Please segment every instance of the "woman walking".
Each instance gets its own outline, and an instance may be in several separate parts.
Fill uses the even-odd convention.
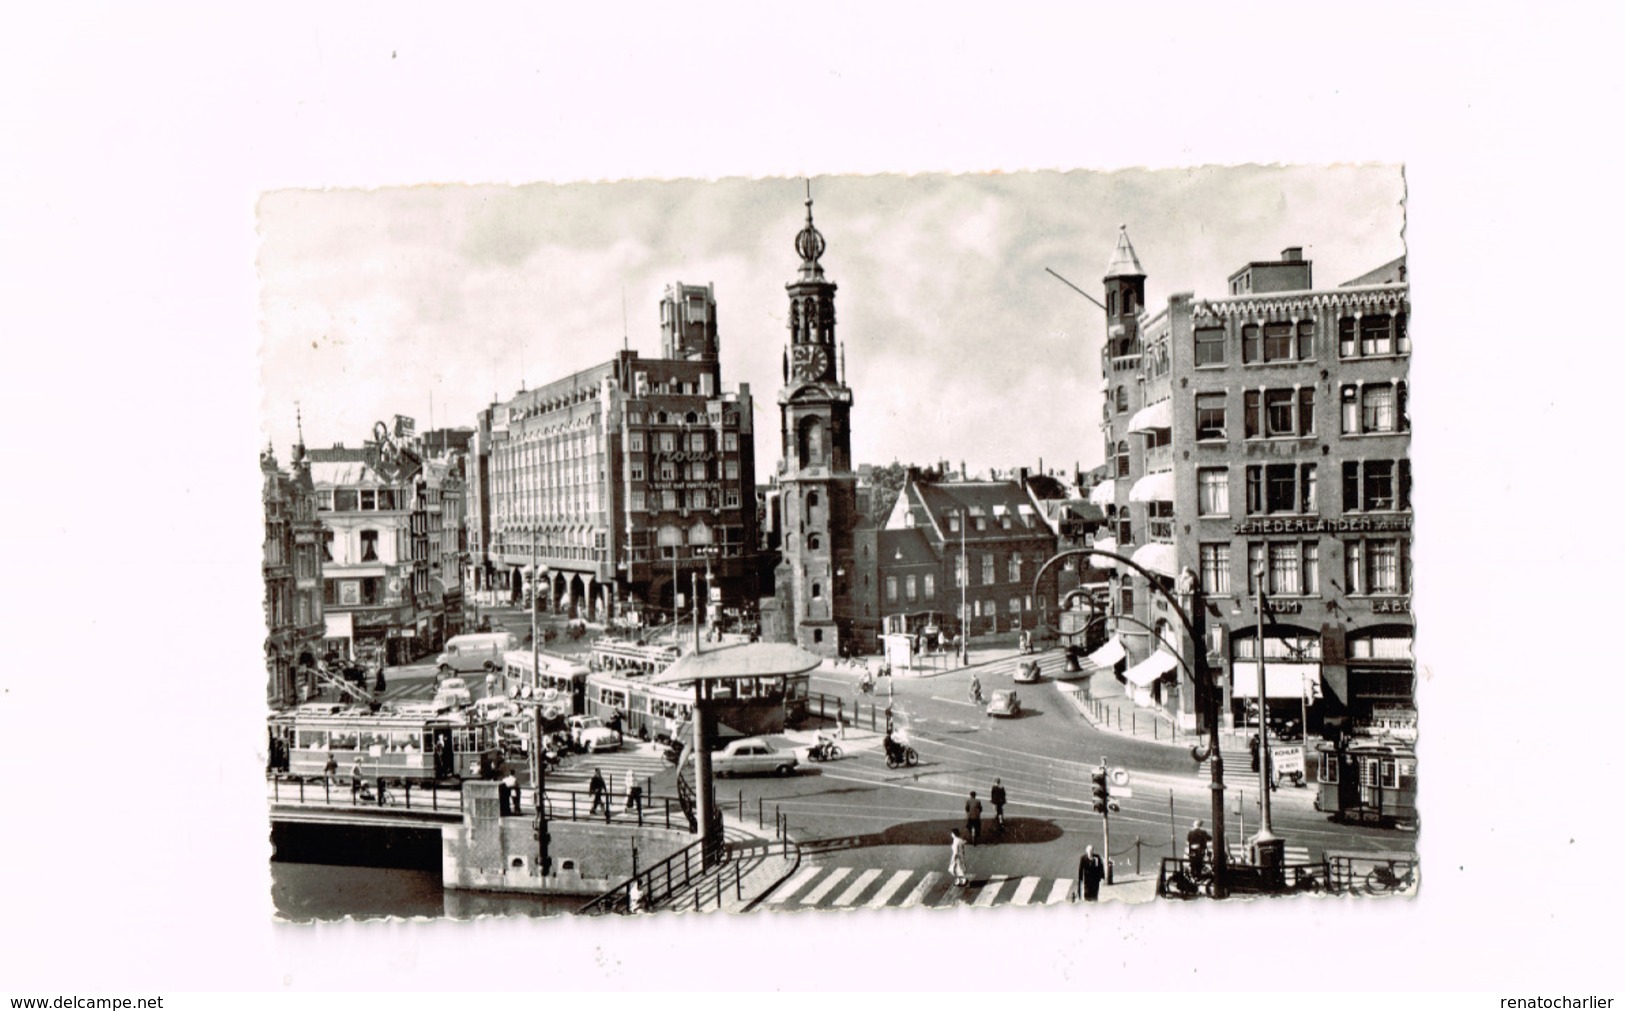
[[[967,884],[967,870],[965,862],[965,840],[956,829],[951,830],[949,872],[954,878],[954,885],[962,887]]]

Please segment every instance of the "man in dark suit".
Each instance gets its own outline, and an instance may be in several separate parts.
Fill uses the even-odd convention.
[[[1085,901],[1093,902],[1098,900],[1100,887],[1105,875],[1104,859],[1089,845],[1080,859],[1077,882],[1079,891]]]

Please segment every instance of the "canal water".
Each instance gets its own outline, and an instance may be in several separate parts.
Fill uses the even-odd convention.
[[[271,861],[272,889],[275,912],[283,919],[298,922],[341,919],[350,915],[358,919],[426,917],[468,919],[486,915],[546,917],[577,912],[590,898],[577,896],[529,896],[470,892],[443,888],[439,871]]]

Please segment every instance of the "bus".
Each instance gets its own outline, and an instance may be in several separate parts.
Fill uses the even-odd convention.
[[[451,779],[488,777],[494,775],[499,757],[496,719],[483,719],[472,713],[438,713],[428,706],[388,706],[376,713],[367,708],[352,708],[334,712],[330,706],[309,706],[269,717],[271,772],[318,778],[324,773],[330,757],[336,761],[341,776],[348,776],[359,758],[365,777],[428,782]]]

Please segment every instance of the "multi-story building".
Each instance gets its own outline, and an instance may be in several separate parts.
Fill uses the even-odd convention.
[[[1267,709],[1307,713],[1312,727],[1401,720],[1414,711],[1410,607],[1412,524],[1406,400],[1409,295],[1402,258],[1337,288],[1314,288],[1311,263],[1294,247],[1274,261],[1250,263],[1229,276],[1226,294],[1213,299],[1178,293],[1153,312],[1144,305],[1145,276],[1124,230],[1104,279],[1108,334],[1102,357],[1107,462],[1112,477],[1091,498],[1106,507],[1112,537],[1095,545],[1131,559],[1196,616],[1196,630],[1223,692],[1222,719],[1244,719],[1257,708],[1262,659]],[[1126,675],[1141,704],[1161,706],[1194,727],[1193,650],[1167,600],[1140,573],[1118,565],[1112,579],[1112,605],[1132,664]],[[1260,643],[1259,588],[1267,600]]]
[[[265,649],[268,674],[268,698],[272,705],[285,706],[300,702],[301,677],[321,659],[324,624],[322,593],[321,526],[317,516],[317,497],[302,442],[294,446],[290,473],[281,471],[270,447],[261,456],[265,534],[263,558],[267,636]]]
[[[663,358],[645,359],[627,349],[610,361],[525,392],[482,413],[472,445],[470,539],[477,576],[511,593],[523,585],[534,589],[553,611],[591,620],[607,620],[633,609],[650,621],[667,620],[696,588],[708,617],[712,607],[737,608],[754,602],[757,592],[755,566],[759,540],[755,490],[752,400],[747,383],[730,392],[722,387],[714,292],[710,286],[669,285],[661,303]]]
[[[374,429],[374,439],[355,449],[338,446],[308,452],[320,516],[325,528],[323,563],[327,650],[349,656],[375,652],[386,664],[406,663],[431,649],[439,608],[430,584],[428,496],[422,461],[413,450],[399,443],[381,421]]]
[[[1059,564],[1046,569],[1034,595],[1034,582],[1043,566],[1057,551],[1057,532],[1025,479],[922,481],[916,468],[910,468],[884,527],[859,540],[861,555],[872,538],[874,550],[878,611],[886,626],[913,631],[920,619],[939,622],[944,631],[956,634],[965,629],[971,637],[1038,629],[1055,616]]]
[[[783,360],[783,385],[778,394],[781,417],[781,456],[777,470],[783,557],[775,573],[775,626],[768,633],[821,655],[834,656],[848,651],[855,637],[853,623],[861,609],[854,533],[865,522],[857,497],[858,474],[854,471],[850,448],[852,392],[845,379],[844,357],[836,340],[835,284],[826,279],[820,261],[827,243],[813,224],[811,198],[806,200],[806,223],[794,240],[802,262],[797,277],[788,283],[790,341]]]
[[[436,649],[448,638],[463,631],[463,578],[466,559],[466,531],[464,521],[464,483],[462,477],[465,457],[461,453],[452,452],[426,458],[424,462],[424,487],[429,549],[429,593],[438,606],[432,637]]]

